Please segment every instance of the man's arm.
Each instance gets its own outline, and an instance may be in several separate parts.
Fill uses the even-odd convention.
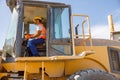
[[[30,36],[32,37],[30,38],[34,38],[40,36],[41,32],[41,30],[36,30],[36,32]]]

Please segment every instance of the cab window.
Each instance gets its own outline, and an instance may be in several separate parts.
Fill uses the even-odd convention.
[[[55,39],[64,38],[70,38],[69,30],[71,29],[69,29],[70,27],[69,19],[70,21],[69,16],[69,11],[68,10],[70,9],[66,8],[53,8],[53,15],[54,25],[53,23],[54,29],[54,33],[53,34]]]
[[[36,29],[36,28],[35,24],[29,24],[29,34],[34,34],[34,33]]]

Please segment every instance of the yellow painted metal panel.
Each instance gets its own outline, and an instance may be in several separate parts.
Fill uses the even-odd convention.
[[[4,63],[3,66],[8,72],[11,71],[15,72],[19,71],[23,71],[23,70],[25,66],[23,65],[25,64],[20,62],[18,63]]]
[[[99,62],[100,63],[105,66],[105,69],[106,67],[109,72],[110,70],[110,68],[108,54],[108,47],[106,46],[93,46],[93,51],[94,49],[95,53],[85,57],[90,58]],[[85,47],[80,46],[76,46],[76,50],[75,48],[76,54],[77,54],[83,51],[84,51],[84,48]],[[92,48],[90,46],[86,46],[86,49],[85,50],[91,50],[90,49]]]
[[[26,71],[28,73],[40,73],[40,68],[42,68],[42,62],[16,62],[14,63],[6,63],[2,66],[9,72],[11,71],[15,72],[22,71]],[[62,61],[51,61],[53,62],[49,61],[48,62],[44,62],[44,65],[45,71],[49,76],[50,77],[60,77],[64,75],[64,62]]]
[[[63,76],[64,72],[64,62],[57,62],[59,61],[55,62],[56,61],[52,62],[44,62],[44,65],[45,71],[49,76],[50,77],[59,77]],[[42,62],[26,62],[26,71],[29,73],[40,73],[40,68],[42,68]]]
[[[66,61],[65,66],[65,74],[68,75],[72,74],[81,70],[89,69],[90,68],[95,69],[93,68],[98,69],[105,70],[106,71],[107,70],[103,65],[96,61],[88,58],[83,58],[85,59],[76,60]]]
[[[29,61],[34,62],[48,61],[60,61],[67,60],[80,59],[84,57],[85,56],[79,56],[75,55],[77,56],[57,56],[43,57],[22,57],[16,58],[16,62],[31,62]]]
[[[0,73],[0,80],[3,76],[7,76],[9,74],[5,73]]]
[[[60,77],[64,76],[64,62],[60,61],[56,62],[47,62],[45,63],[45,67],[46,69],[45,70],[48,74],[50,77]]]

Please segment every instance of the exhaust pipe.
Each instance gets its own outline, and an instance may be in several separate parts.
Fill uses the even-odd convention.
[[[112,15],[108,15],[108,22],[110,30],[110,39],[114,40],[113,39],[113,35],[114,29],[114,25],[112,17]]]
[[[111,34],[113,31],[114,33],[114,25],[112,17],[112,15],[108,15],[108,22],[110,29]]]

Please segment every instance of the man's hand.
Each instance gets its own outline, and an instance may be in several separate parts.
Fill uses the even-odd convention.
[[[25,39],[30,39],[31,38],[31,34],[25,34]]]
[[[40,36],[41,34],[41,30],[37,31],[33,34],[25,34],[25,39],[27,39],[27,40],[31,38],[35,38]]]

